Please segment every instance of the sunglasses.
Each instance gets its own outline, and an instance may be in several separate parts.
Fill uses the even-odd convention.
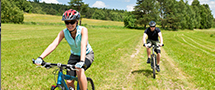
[[[156,27],[154,26],[149,26],[152,27]]]
[[[76,20],[75,20],[68,22],[69,21],[65,21],[66,26],[67,25],[71,24],[71,25],[75,24]]]

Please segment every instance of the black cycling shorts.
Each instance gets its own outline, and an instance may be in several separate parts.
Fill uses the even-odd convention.
[[[86,66],[85,71],[89,68],[94,60],[94,52],[92,51],[86,55],[85,59],[85,63],[87,67]],[[74,65],[78,62],[80,62],[80,56],[79,56],[72,54],[71,53],[69,60],[68,59],[68,64]],[[71,71],[67,71],[67,75],[76,76],[76,71],[72,70]]]

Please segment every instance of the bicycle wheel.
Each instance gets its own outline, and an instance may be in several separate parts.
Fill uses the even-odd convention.
[[[94,84],[92,79],[89,77],[87,77],[87,90],[95,90]]]
[[[156,70],[155,72],[156,68],[156,61],[154,60],[156,60],[154,56],[152,60],[153,60],[153,77],[155,80],[156,76]]]
[[[66,90],[66,86],[65,88],[64,85],[58,85],[56,88],[53,84],[53,86],[51,86],[51,90]]]

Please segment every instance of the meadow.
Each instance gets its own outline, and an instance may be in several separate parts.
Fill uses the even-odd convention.
[[[146,51],[142,44],[142,37],[144,30],[128,29],[123,27],[123,22],[106,21],[89,19],[82,18],[82,23],[88,28],[89,40],[95,54],[95,60],[90,68],[86,71],[86,75],[94,79],[96,90],[137,90],[160,89],[177,89],[181,90],[184,89],[188,90],[193,89],[203,90],[208,89],[215,89],[215,48],[214,49],[215,41],[215,33],[215,29],[205,30],[197,30],[191,31],[187,30],[169,31],[162,30],[165,45],[162,49],[161,68],[161,72],[157,73],[157,79],[152,79],[152,72],[149,65],[146,64]],[[51,85],[54,85],[54,76],[51,72],[55,69],[46,69],[37,67],[33,65],[31,59],[39,56],[56,37],[59,32],[65,28],[60,16],[29,14],[25,14],[25,24],[2,24],[1,41],[1,90],[45,90],[50,89]],[[46,62],[61,63],[67,63],[70,54],[69,52],[70,48],[65,39],[64,39],[56,49],[48,56],[44,59]]]

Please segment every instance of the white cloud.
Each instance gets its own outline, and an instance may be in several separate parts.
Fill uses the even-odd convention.
[[[135,4],[131,4],[126,6],[128,12],[129,11],[134,11],[134,8]]]
[[[56,0],[41,0],[40,2],[51,3],[53,3],[58,4],[56,3],[61,4]]]
[[[105,5],[105,3],[101,1],[96,1],[92,6],[92,7],[103,8],[107,7],[107,5]]]

